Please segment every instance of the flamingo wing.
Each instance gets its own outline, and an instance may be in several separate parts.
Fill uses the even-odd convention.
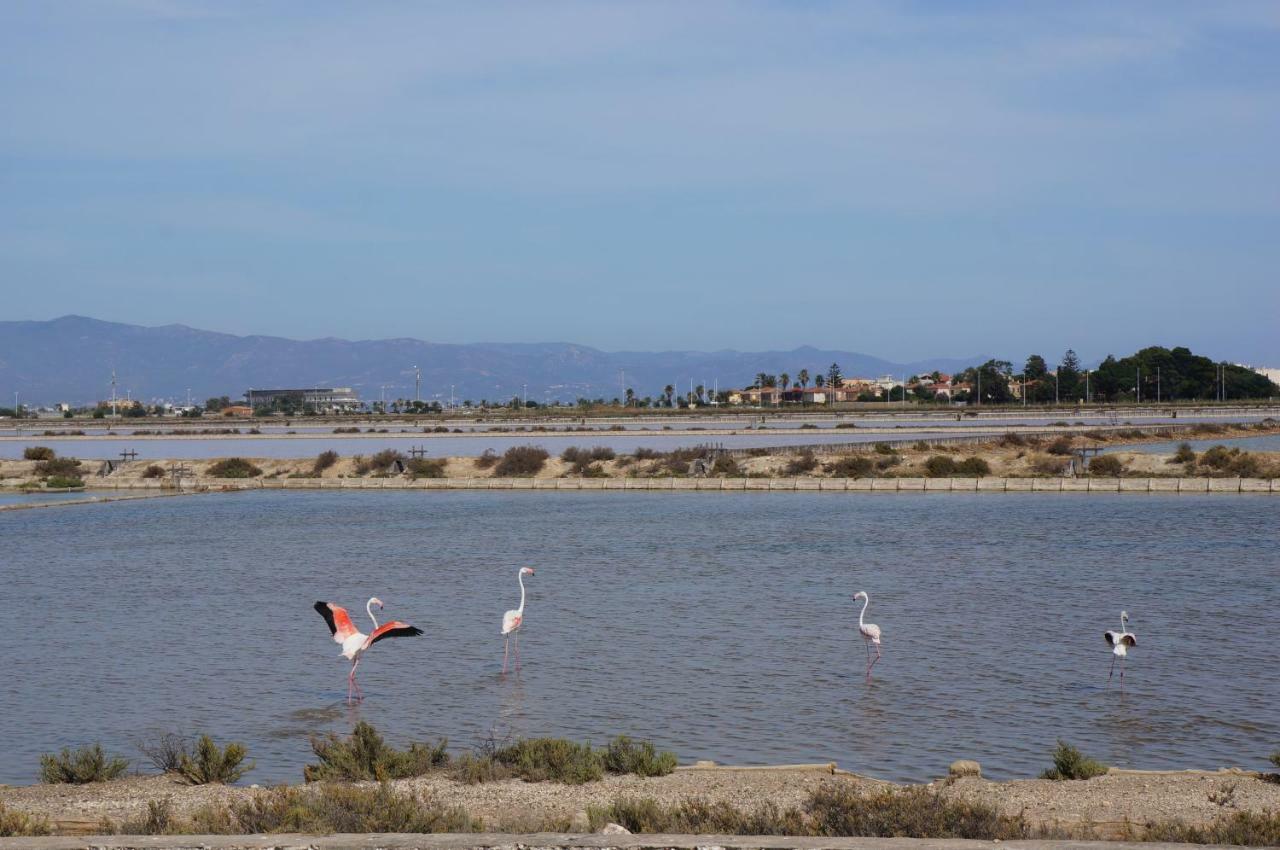
[[[358,631],[352,622],[348,613],[345,608],[330,602],[317,601],[313,607],[324,618],[335,641],[340,644]]]
[[[371,633],[365,644],[366,649],[383,638],[418,636],[424,634],[421,629],[400,621],[391,621],[380,626]]]
[[[1108,645],[1114,647],[1121,638],[1121,635],[1112,631],[1108,631],[1104,633],[1104,637]]]
[[[503,619],[501,634],[506,635],[519,627],[522,622],[522,614],[517,610],[512,609],[505,612]]]
[[[1123,643],[1130,647],[1136,646],[1136,636],[1132,633],[1125,633],[1119,638]]]
[[[874,624],[866,624],[859,630],[865,635],[874,643],[880,643],[881,635],[881,631],[879,626]]]

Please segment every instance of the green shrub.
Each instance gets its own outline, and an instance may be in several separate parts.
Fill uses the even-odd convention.
[[[956,468],[957,473],[964,475],[972,475],[980,477],[992,474],[989,463],[985,459],[975,456],[971,456],[961,461]]]
[[[442,459],[412,458],[407,462],[406,467],[412,478],[441,478],[445,477],[446,462]]]
[[[497,762],[510,768],[525,781],[554,781],[569,784],[580,784],[603,779],[604,763],[603,756],[588,745],[559,738],[533,738],[519,740],[512,744],[498,749],[493,756]]]
[[[1235,456],[1232,450],[1223,445],[1216,445],[1202,452],[1199,462],[1204,466],[1214,469],[1223,469],[1231,463]]]
[[[339,455],[336,451],[330,450],[326,450],[318,455],[313,464],[313,472],[317,477],[326,470],[334,466],[339,459]]]
[[[676,754],[668,751],[658,752],[651,741],[634,741],[627,736],[617,736],[610,742],[603,755],[605,770],[610,773],[621,774],[633,774],[643,777],[663,776],[673,772],[677,764]]]
[[[41,446],[32,446],[24,448],[23,455],[24,460],[45,461],[53,460],[56,456],[56,453],[52,448]]]
[[[890,455],[895,454],[895,449],[886,442],[878,442],[874,444],[874,451],[879,454],[884,455]]]
[[[616,456],[615,450],[605,446],[597,446],[587,449],[572,446],[567,448],[562,452],[561,459],[574,464],[613,460]]]
[[[1280,751],[1276,751],[1269,756],[1271,763],[1280,769]]]
[[[221,478],[250,478],[262,475],[262,470],[251,462],[245,459],[237,457],[232,457],[217,461],[208,467],[205,474],[210,477]]]
[[[48,822],[43,818],[31,816],[21,812],[8,810],[0,801],[0,837],[27,837],[49,835],[51,831]]]
[[[1123,474],[1126,466],[1121,459],[1114,455],[1098,455],[1090,460],[1088,464],[1088,471],[1091,476],[1100,477],[1117,477]]]
[[[42,782],[52,784],[64,783],[83,784],[112,780],[123,774],[128,769],[128,760],[118,756],[108,757],[99,743],[73,750],[64,747],[58,755],[46,754],[41,756],[40,778]]]
[[[872,470],[874,465],[871,459],[862,455],[853,455],[840,458],[824,466],[824,471],[837,477],[858,478],[867,476]]]
[[[542,470],[549,455],[544,449],[534,446],[513,446],[504,453],[494,468],[493,475],[497,477],[532,477]]]
[[[145,479],[151,479],[160,478],[165,475],[165,471],[162,466],[155,464],[150,464],[144,470],[141,477]]]
[[[246,753],[245,747],[241,744],[232,742],[221,750],[208,735],[202,735],[190,753],[184,753],[180,760],[177,771],[185,781],[192,785],[215,784],[228,784],[236,782],[247,772],[253,768],[253,763],[243,764]]]
[[[312,738],[311,746],[320,763],[304,765],[304,781],[311,782],[327,780],[365,781],[398,779],[422,775],[448,763],[447,741],[442,739],[434,745],[413,742],[407,751],[400,751],[388,746],[375,728],[367,722],[361,721],[356,724],[351,736],[345,739],[332,735],[322,738]]]
[[[82,478],[57,475],[46,479],[46,486],[53,489],[75,489],[85,487]]]
[[[787,464],[785,468],[786,473],[790,475],[804,474],[812,471],[818,467],[818,461],[812,451],[806,450],[805,451],[791,459]]]
[[[1041,778],[1055,780],[1080,780],[1092,778],[1107,773],[1108,767],[1099,761],[1085,756],[1075,747],[1060,739],[1052,755],[1054,766],[1042,773]]]
[[[1186,464],[1190,465],[1195,463],[1197,458],[1196,454],[1188,442],[1181,442],[1172,457],[1172,462]]]
[[[981,802],[947,800],[929,788],[915,787],[863,795],[847,785],[825,784],[814,790],[805,806],[813,834],[821,836],[898,837],[912,838],[1001,840],[1027,838],[1030,832],[1022,819],[1001,816],[993,806]]]
[[[947,477],[955,474],[957,470],[957,465],[953,458],[940,455],[936,455],[928,458],[925,463],[925,472],[930,477]]]
[[[640,447],[633,452],[632,457],[636,460],[651,460],[660,457],[661,453],[654,449],[644,447]]]

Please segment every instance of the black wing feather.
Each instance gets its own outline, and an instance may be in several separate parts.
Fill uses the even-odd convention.
[[[328,603],[321,601],[317,601],[313,607],[325,620],[332,635],[336,634],[336,625],[334,620],[334,616],[330,608]]]

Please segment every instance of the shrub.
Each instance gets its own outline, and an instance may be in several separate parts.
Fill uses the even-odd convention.
[[[1269,756],[1271,763],[1280,769],[1280,751],[1276,751]]]
[[[1013,432],[1009,432],[1004,435],[999,442],[1001,446],[1012,447],[1018,447],[1025,446],[1027,441],[1019,434]]]
[[[879,457],[875,462],[875,467],[880,470],[885,470],[898,465],[902,462],[900,454],[890,452]]]
[[[40,461],[36,464],[35,471],[37,475],[44,476],[77,477],[81,466],[79,459],[67,457],[60,458],[56,457]]]
[[[1228,816],[1222,817],[1205,826],[1192,826],[1179,821],[1150,822],[1145,825],[1141,837],[1144,841],[1153,841],[1217,845],[1258,846],[1280,846],[1280,812],[1264,812],[1238,811]]]
[[[1107,773],[1108,768],[1105,764],[1085,756],[1075,747],[1060,739],[1052,755],[1054,766],[1042,773],[1041,778],[1056,780],[1080,780],[1092,778]]]
[[[544,449],[534,446],[515,446],[508,449],[494,468],[493,475],[497,477],[532,477],[542,470],[549,455]]]
[[[318,455],[313,465],[313,472],[317,477],[326,470],[334,466],[339,458],[338,452],[331,450],[326,450]]]
[[[475,459],[475,465],[480,469],[488,469],[497,464],[499,459],[492,449],[487,449],[480,456]]]
[[[1032,458],[1030,464],[1031,468],[1036,474],[1043,475],[1061,475],[1065,467],[1065,462],[1061,459],[1046,455],[1037,455]]]
[[[663,776],[673,772],[677,763],[676,755],[670,751],[657,752],[651,741],[634,741],[627,736],[618,736],[611,741],[603,754],[605,771],[617,774],[633,774],[643,777]]]
[[[57,489],[71,489],[82,488],[84,484],[83,480],[78,477],[56,475],[47,479],[45,483],[47,487]]]
[[[185,781],[192,785],[217,784],[228,784],[237,781],[247,772],[253,768],[253,764],[242,764],[247,752],[242,744],[232,742],[221,750],[208,735],[202,735],[190,753],[183,753],[177,771]]]
[[[1196,454],[1189,443],[1181,442],[1172,457],[1172,462],[1186,464],[1190,465],[1195,463],[1197,458]]]
[[[930,444],[923,440],[918,440],[913,446],[914,450],[923,452],[931,449]]]
[[[354,470],[357,475],[363,475],[373,472],[385,472],[396,462],[405,463],[406,455],[394,449],[385,449],[377,452],[367,459],[357,456]]]
[[[209,806],[196,812],[193,817],[193,832],[214,834],[246,834],[296,832],[315,834],[380,832],[391,833],[476,832],[481,826],[458,807],[447,808],[435,803],[431,797],[417,798],[410,794],[398,792],[384,783],[374,787],[324,784],[313,788],[280,787],[256,794],[247,801],[233,803],[226,808]]]
[[[407,751],[400,751],[388,746],[373,726],[361,720],[356,725],[350,738],[343,739],[331,734],[324,738],[312,738],[311,747],[321,763],[304,765],[304,781],[309,782],[324,780],[379,781],[419,776],[448,763],[447,741],[442,739],[435,746],[413,742]]]
[[[27,837],[48,835],[52,832],[46,819],[33,817],[21,812],[7,810],[3,803],[0,803],[0,837]]]
[[[1073,450],[1073,444],[1071,438],[1063,436],[1057,438],[1045,449],[1050,454],[1063,456],[1072,454]]]
[[[785,468],[786,473],[790,475],[796,475],[810,472],[818,467],[818,461],[812,451],[806,450],[805,451],[791,459],[787,464]]]
[[[510,768],[525,781],[555,781],[567,784],[581,784],[603,778],[604,762],[603,756],[588,745],[558,738],[533,738],[520,740],[495,752],[493,757],[497,762]]]
[[[161,732],[155,738],[136,741],[135,745],[142,754],[155,768],[163,773],[176,773],[181,765],[183,758],[187,756],[191,749],[191,741],[187,736],[174,732]]]
[[[40,774],[42,782],[52,784],[64,783],[79,784],[108,781],[117,778],[127,770],[129,761],[119,756],[108,757],[99,743],[77,749],[63,748],[59,754],[46,754],[41,756],[41,765]]]
[[[821,836],[893,837],[991,840],[1027,838],[1030,832],[1022,819],[1001,816],[993,806],[979,802],[946,800],[930,788],[918,787],[887,791],[865,796],[845,785],[826,784],[814,790],[805,806],[812,833]]]
[[[262,475],[262,470],[251,462],[245,459],[237,457],[231,457],[213,463],[206,469],[206,475],[210,477],[223,478],[250,478]]]
[[[1104,477],[1118,477],[1125,471],[1125,465],[1121,459],[1114,455],[1098,455],[1089,461],[1088,471],[1091,476]]]
[[[445,477],[446,460],[440,459],[412,458],[407,462],[406,467],[412,478],[441,478]]]
[[[742,473],[741,469],[732,455],[725,453],[720,453],[716,458],[712,466],[711,471],[713,475],[728,477],[740,477]]]
[[[156,801],[147,801],[147,813],[140,819],[134,819],[126,820],[120,824],[116,831],[121,834],[130,835],[163,835],[178,831],[177,825],[174,821],[171,802],[168,798]]]
[[[649,460],[659,458],[661,453],[652,448],[640,447],[635,450],[632,454],[632,457],[637,460]]]
[[[866,476],[872,471],[873,463],[870,458],[860,455],[853,455],[840,458],[824,466],[824,471],[837,477],[857,478]]]
[[[985,459],[974,456],[966,458],[957,465],[956,469],[959,474],[964,475],[972,475],[980,477],[992,474],[989,463]]]
[[[157,464],[150,464],[144,470],[141,477],[145,479],[151,479],[160,478],[165,475],[165,471],[163,467]]]
[[[713,803],[697,798],[686,799],[666,807],[650,798],[620,798],[606,806],[587,806],[589,827],[595,832],[611,821],[635,833],[761,835],[805,835],[807,830],[802,811],[795,809],[780,811],[772,802],[753,812],[746,812],[725,801]]]
[[[565,449],[561,455],[561,459],[567,462],[584,465],[591,462],[613,460],[617,455],[612,448],[605,446],[597,446],[587,449],[572,446]]]
[[[882,455],[891,455],[895,453],[895,449],[887,443],[883,442],[878,442],[874,444],[875,452]]]
[[[1223,469],[1229,465],[1234,457],[1233,450],[1229,449],[1224,445],[1218,444],[1204,451],[1200,458],[1200,463],[1205,466],[1215,469]]]
[[[925,472],[930,477],[946,477],[955,474],[957,467],[957,463],[951,458],[946,456],[936,455],[928,458],[925,463]]]
[[[52,448],[41,446],[31,446],[24,448],[23,455],[24,460],[45,461],[53,460],[56,455]]]

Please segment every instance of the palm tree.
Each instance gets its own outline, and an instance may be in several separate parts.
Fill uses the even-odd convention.
[[[704,385],[698,384],[695,389],[695,396],[698,403],[700,404],[704,402],[704,393],[705,389]]]
[[[807,369],[801,369],[797,376],[797,381],[802,389],[807,388],[810,378],[810,376]]]
[[[762,373],[757,373],[755,385],[758,388],[765,388],[768,377],[766,373],[760,372]]]
[[[664,388],[664,394],[667,407],[672,407],[672,399],[674,391],[674,387],[671,385],[666,385]]]
[[[635,399],[635,391],[631,388],[627,388],[625,392],[625,404],[627,408],[633,406]]]

